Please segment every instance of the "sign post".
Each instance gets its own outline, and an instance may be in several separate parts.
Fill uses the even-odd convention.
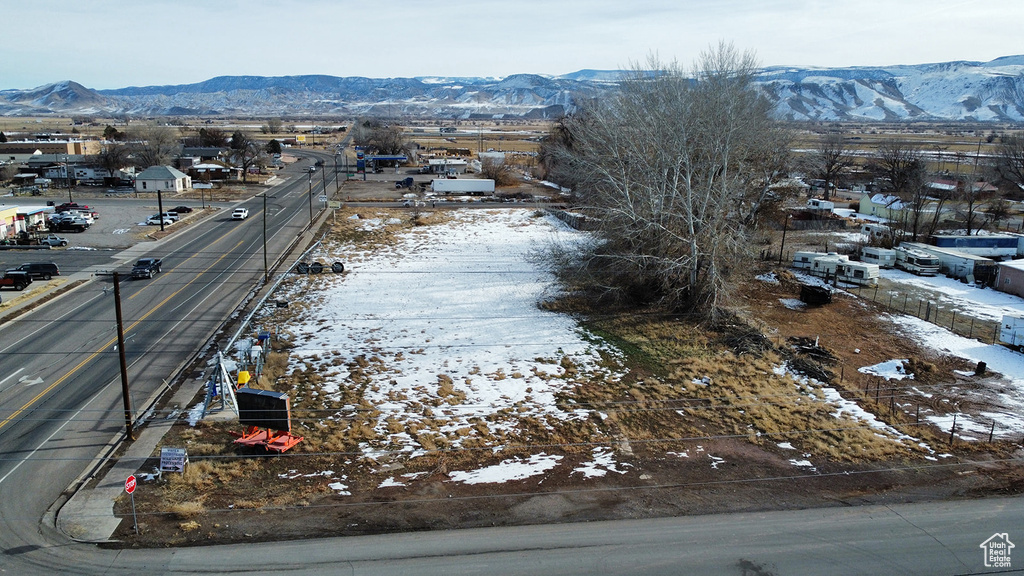
[[[175,448],[161,447],[160,472],[176,472],[183,473],[188,460],[186,449],[182,448]]]
[[[134,500],[134,492],[137,485],[137,481],[135,475],[130,475],[125,482],[125,490],[131,497],[133,517],[133,523],[136,536],[139,532],[138,529],[136,512]]]

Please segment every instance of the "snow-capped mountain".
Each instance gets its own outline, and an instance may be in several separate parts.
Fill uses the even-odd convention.
[[[190,85],[131,87],[114,90],[91,90],[69,80],[29,90],[0,90],[0,115],[76,114],[81,115],[128,115],[317,116],[383,115],[452,118],[555,117],[571,109],[576,99],[598,97],[614,89],[625,72],[613,70],[583,70],[555,77],[532,74],[519,74],[501,78],[457,77],[375,78],[316,75],[273,77],[251,76],[225,76]],[[917,120],[1018,122],[1024,120],[1024,56],[1010,56],[983,63],[961,61],[933,64],[881,67],[823,68],[769,67],[760,72],[756,86],[773,102],[779,118],[802,120],[912,121]]]

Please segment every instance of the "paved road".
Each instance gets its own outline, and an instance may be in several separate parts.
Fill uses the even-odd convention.
[[[0,325],[0,530],[0,572],[22,551],[50,546],[65,539],[40,522],[46,511],[122,430],[124,426],[111,278],[91,276],[88,269],[66,279],[86,279],[87,283],[25,315]],[[150,280],[123,280],[120,285],[126,340],[125,348],[133,401],[132,412],[137,416],[206,342],[263,277],[263,198],[256,198],[240,203],[251,211],[248,221],[231,221],[227,216],[215,217],[158,242],[140,244],[120,254],[128,261],[147,253],[164,259],[163,272]],[[269,261],[274,262],[309,224],[307,182],[293,177],[285,184],[270,191],[266,213]]]
[[[108,551],[84,545],[57,542],[44,546],[7,550],[1,560],[12,563],[18,574],[194,574],[230,572],[234,574],[317,574],[450,576],[454,574],[527,575],[674,575],[685,574],[746,576],[843,575],[940,575],[1023,572],[1024,559],[1011,560],[1010,568],[986,568],[981,543],[1000,533],[1014,543],[1024,540],[1024,499],[1011,498],[944,503],[840,508],[625,521],[430,532],[180,549]]]

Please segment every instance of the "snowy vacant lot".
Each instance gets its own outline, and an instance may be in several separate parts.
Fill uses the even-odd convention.
[[[580,329],[572,317],[539,308],[552,284],[552,277],[527,260],[527,255],[562,234],[576,235],[555,219],[526,210],[489,211],[467,210],[454,213],[451,223],[408,229],[397,241],[366,252],[346,251],[347,273],[318,279],[311,289],[298,282],[293,289],[305,291],[301,297],[313,303],[287,327],[294,335],[290,370],[312,370],[326,378],[320,387],[299,392],[294,401],[301,406],[304,394],[318,395],[326,405],[341,405],[335,414],[325,415],[325,423],[353,415],[362,407],[370,407],[381,415],[372,422],[374,433],[361,443],[364,458],[381,459],[401,453],[413,457],[427,450],[469,448],[520,441],[537,428],[552,429],[569,420],[588,428],[589,411],[560,408],[559,397],[581,379],[608,381],[620,375],[616,350]],[[367,234],[399,223],[394,220],[369,217],[350,222]],[[359,388],[358,403],[346,404],[346,389]],[[534,459],[536,466],[553,465],[552,459]],[[509,462],[521,473],[525,462]]]

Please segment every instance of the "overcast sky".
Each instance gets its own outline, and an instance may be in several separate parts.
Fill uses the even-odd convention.
[[[583,69],[618,69],[646,60],[649,54],[689,65],[703,49],[724,40],[743,50],[753,50],[763,65],[856,66],[929,63],[957,60],[987,61],[1000,56],[1024,54],[1024,0],[376,0],[356,2],[345,0],[13,0],[4,4],[4,32],[0,45],[0,89],[25,89],[70,79],[94,89],[194,83],[222,75],[281,76],[311,74],[378,77],[448,76],[505,76],[516,73],[563,74]]]

